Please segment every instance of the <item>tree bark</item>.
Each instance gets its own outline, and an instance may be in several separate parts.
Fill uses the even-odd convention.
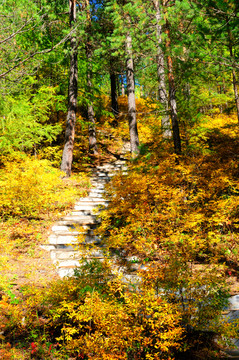
[[[160,23],[162,18],[160,9],[159,0],[152,0],[155,8],[156,27],[157,49],[157,71],[159,86],[159,99],[164,109],[165,113],[162,117],[161,123],[162,133],[164,138],[168,138],[172,137],[172,134],[170,121],[168,103],[168,99],[165,80],[165,67],[164,54],[162,50],[162,27]]]
[[[177,115],[176,91],[174,76],[173,69],[173,65],[172,58],[170,55],[171,42],[170,39],[170,27],[167,19],[166,21],[166,35],[167,33],[166,47],[168,52],[167,59],[168,72],[169,92],[169,100],[171,116],[172,127],[173,135],[174,146],[174,150],[177,155],[181,154],[181,141],[178,122]]]
[[[129,129],[130,137],[131,153],[136,156],[139,152],[139,140],[137,127],[136,112],[135,90],[134,75],[134,69],[132,51],[132,39],[129,33],[128,32],[126,39],[126,53],[127,57],[126,64],[127,89],[128,97],[128,115]]]
[[[96,135],[95,124],[95,117],[92,100],[90,99],[87,106],[87,112],[89,125],[88,123],[89,143],[89,153],[94,155],[98,155],[98,151]],[[88,93],[91,94],[92,90],[91,74],[89,69],[88,71],[87,75],[87,79]],[[88,62],[88,66],[90,66],[90,56],[88,52],[87,54]]]
[[[229,48],[230,56],[233,61],[232,74],[233,85],[235,100],[236,107],[238,120],[239,123],[239,101],[237,85],[237,81],[236,74],[234,66],[233,46],[233,42],[232,35],[229,23],[229,19],[227,17],[227,22],[228,40],[229,40],[228,43]]]
[[[119,113],[118,104],[117,85],[116,76],[114,72],[111,72],[110,76],[111,90],[111,109],[114,115],[114,119],[112,123],[113,126],[116,127],[118,126],[118,121]]]
[[[124,82],[124,78],[123,74],[120,75],[121,85],[121,95],[124,96],[125,96],[125,91]]]
[[[98,155],[98,151],[96,135],[95,124],[95,118],[94,111],[92,103],[88,105],[88,117],[89,125],[88,130],[89,128],[89,153],[94,155]]]
[[[118,102],[117,97],[118,99],[117,92],[117,86],[116,75],[113,69],[111,69],[110,77],[111,89],[111,105],[112,111],[116,119],[118,117],[119,113]]]
[[[65,172],[66,176],[70,177],[72,167],[73,155],[73,151],[75,132],[76,117],[77,105],[77,100],[78,78],[78,69],[77,58],[78,52],[77,45],[76,36],[73,32],[70,39],[70,47],[71,51],[70,58],[70,72],[69,77],[68,100],[68,108],[66,124],[65,139],[65,143],[62,157],[61,170]],[[69,7],[70,27],[72,28],[74,23],[76,22],[76,0],[69,0]]]
[[[96,135],[95,122],[95,117],[92,99],[92,65],[91,67],[92,59],[92,46],[90,36],[92,31],[91,26],[91,18],[89,4],[89,0],[86,0],[85,2],[87,9],[86,8],[87,14],[87,39],[85,48],[86,52],[86,56],[88,61],[87,80],[87,91],[89,95],[89,97],[87,107],[88,123],[89,145],[89,153],[94,155],[98,155],[98,151]]]

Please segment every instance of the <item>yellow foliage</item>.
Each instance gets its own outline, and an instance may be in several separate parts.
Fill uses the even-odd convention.
[[[38,160],[27,158],[26,159],[18,162],[13,162],[7,163],[5,167],[1,169],[0,186],[0,217],[7,218],[10,216],[19,216],[38,217],[42,214],[46,214],[57,209],[62,210],[72,204],[77,193],[76,189],[67,185],[62,179],[62,173],[58,170],[52,167],[47,160]],[[87,178],[85,174],[80,174],[82,180],[87,184]]]
[[[155,294],[154,289],[149,287],[141,292],[132,292],[118,279],[109,272],[109,264],[95,262],[84,267],[75,278],[61,280],[47,288],[38,290],[33,287],[26,288],[24,292],[24,303],[15,306],[16,310],[22,307],[24,311],[25,330],[29,331],[34,328],[40,339],[43,329],[46,336],[57,329],[62,331],[57,340],[61,345],[61,352],[70,354],[77,353],[79,357],[90,359],[127,359],[130,354],[136,359],[173,359],[173,350],[179,347],[183,334],[183,330],[180,325],[181,315],[177,305],[171,304]],[[20,319],[22,315],[17,315],[11,308],[7,314],[12,314],[15,322],[16,331],[21,332]],[[45,317],[44,330],[39,313]]]

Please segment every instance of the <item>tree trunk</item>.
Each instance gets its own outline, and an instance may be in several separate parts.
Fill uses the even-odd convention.
[[[125,92],[124,81],[124,75],[122,74],[120,75],[121,85],[121,95],[124,96],[125,96]]]
[[[71,35],[70,42],[71,53],[70,56],[70,71],[69,78],[68,101],[68,108],[66,124],[65,139],[65,143],[62,157],[61,170],[65,172],[66,176],[70,176],[71,172],[73,157],[73,151],[75,132],[76,115],[77,107],[77,94],[78,80],[77,61],[77,57],[78,53],[77,48],[76,36],[74,33]],[[70,27],[72,28],[74,23],[76,22],[76,0],[69,0],[69,7]]]
[[[88,61],[87,80],[87,91],[89,95],[90,98],[88,99],[87,110],[88,122],[89,144],[89,153],[94,155],[98,155],[98,151],[96,135],[95,124],[95,117],[92,99],[92,69],[91,65],[92,61],[92,47],[90,38],[91,32],[91,21],[89,5],[89,1],[87,0],[84,2],[86,3],[87,11],[87,22],[88,20],[87,29],[87,39],[85,48],[86,52],[86,56]]]
[[[237,85],[237,81],[235,69],[234,64],[233,47],[233,42],[232,35],[229,23],[229,19],[227,17],[227,22],[228,40],[229,40],[228,43],[229,48],[230,56],[233,62],[232,73],[233,81],[233,85],[235,100],[237,113],[238,121],[239,123],[239,101]]]
[[[97,143],[95,126],[95,122],[94,111],[92,103],[88,105],[88,112],[89,130],[89,153],[94,155],[98,155],[98,150]]]
[[[126,39],[126,52],[127,56],[126,65],[127,89],[128,97],[128,115],[129,129],[130,137],[131,153],[135,155],[139,154],[139,140],[137,127],[136,114],[135,88],[134,77],[134,69],[132,51],[132,39],[129,33],[128,32]]]
[[[159,99],[164,109],[165,113],[162,117],[161,124],[163,136],[164,138],[168,138],[172,137],[171,125],[169,115],[168,100],[165,79],[165,69],[164,54],[161,47],[162,45],[162,27],[160,23],[162,18],[160,9],[159,0],[152,0],[155,8],[156,26],[157,48],[157,72],[159,84]]]
[[[181,141],[177,116],[176,92],[175,82],[174,78],[173,67],[172,57],[170,55],[171,42],[170,41],[170,30],[168,20],[166,20],[166,35],[167,33],[166,47],[168,52],[167,59],[168,70],[169,92],[169,100],[171,116],[172,128],[173,133],[174,149],[176,154],[180,154],[181,152]]]
[[[112,70],[110,75],[111,89],[111,105],[112,111],[116,119],[118,117],[119,113],[118,105],[117,94],[117,86],[116,75],[114,71]]]
[[[93,106],[91,99],[89,99],[87,107],[88,123],[89,143],[89,153],[94,155],[98,155],[98,151],[96,135],[95,124],[95,116]],[[91,56],[86,45],[86,50],[88,62],[87,84],[88,90],[88,94],[90,94],[91,96],[92,91],[91,72],[89,66],[90,68],[90,60]]]

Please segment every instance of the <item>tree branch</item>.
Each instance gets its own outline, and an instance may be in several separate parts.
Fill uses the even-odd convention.
[[[37,51],[31,54],[24,59],[21,60],[16,64],[4,72],[0,74],[0,78],[3,78],[12,71],[14,70],[28,61],[38,55],[41,55],[49,53],[54,50],[63,43],[67,41],[71,35],[77,28],[77,26],[71,30],[62,40],[52,47],[48,49],[45,49],[41,51]]]

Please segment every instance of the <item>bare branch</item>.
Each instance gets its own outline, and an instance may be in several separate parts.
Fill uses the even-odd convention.
[[[28,61],[38,55],[41,55],[49,53],[56,49],[59,46],[63,43],[67,41],[70,37],[72,33],[76,30],[78,26],[77,26],[71,30],[68,34],[55,45],[48,49],[45,49],[41,51],[37,51],[31,54],[24,59],[20,60],[19,58],[19,62],[4,72],[0,74],[0,78],[3,78],[12,71]]]
[[[27,21],[16,31],[10,35],[6,38],[1,41],[0,40],[0,45],[8,41],[14,37],[18,34],[21,33],[24,28],[32,21],[33,17],[31,19]]]

